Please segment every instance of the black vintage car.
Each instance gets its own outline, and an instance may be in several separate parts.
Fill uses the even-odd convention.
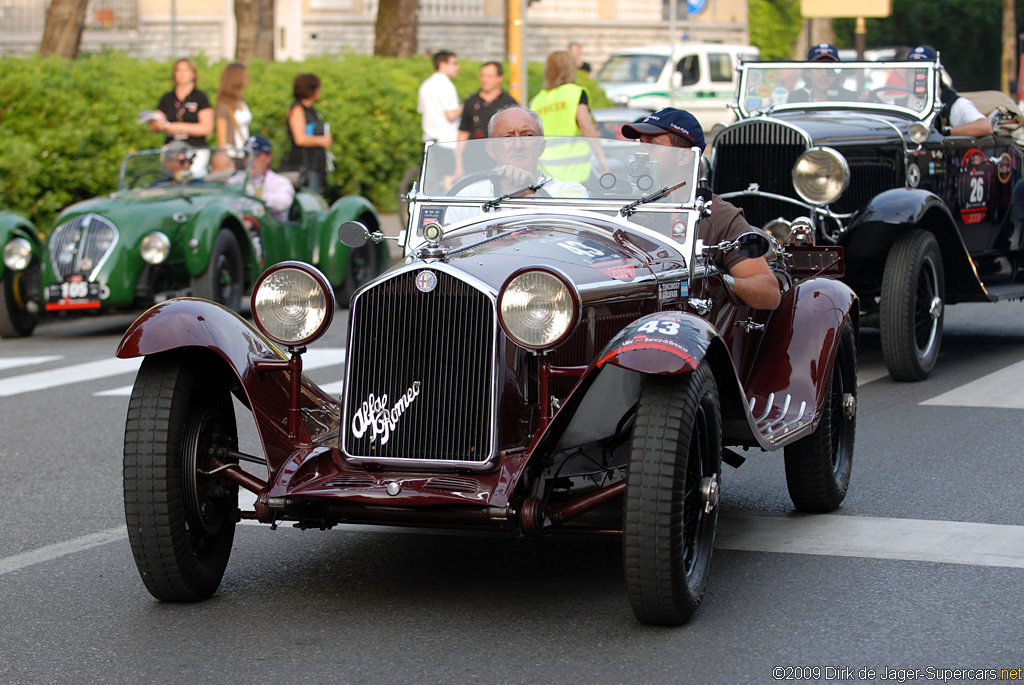
[[[1024,297],[1024,272],[1021,205],[1012,199],[1024,158],[1011,129],[1018,128],[1015,118],[997,115],[996,134],[977,138],[944,135],[936,121],[940,107],[940,63],[912,61],[908,62],[803,63],[767,62],[741,64],[735,109],[740,120],[719,131],[711,157],[711,183],[717,194],[744,208],[748,220],[785,240],[795,219],[810,220],[816,243],[844,247],[846,272],[844,279],[859,295],[865,325],[879,325],[885,362],[893,379],[909,381],[926,379],[938,359],[945,305],[969,301],[997,301]],[[810,101],[805,89],[815,77],[832,83],[817,101]],[[1014,107],[1007,97],[1004,112]]]
[[[726,446],[784,451],[787,483],[795,507],[804,511],[833,511],[844,499],[850,478],[855,432],[857,305],[852,289],[822,273],[841,274],[841,251],[834,247],[776,246],[773,259],[783,294],[778,310],[757,311],[733,299],[714,263],[731,249],[756,258],[769,247],[765,235],[753,232],[721,240],[701,226],[710,194],[698,188],[698,153],[685,149],[595,138],[606,170],[583,185],[533,174],[530,186],[502,188],[494,170],[470,174],[444,187],[452,146],[429,146],[402,240],[404,260],[355,293],[351,303],[343,395],[332,398],[301,374],[303,353],[329,327],[335,303],[327,278],[309,264],[288,261],[266,269],[251,299],[255,326],[215,303],[194,299],[171,299],[149,310],[124,334],[118,357],[144,356],[129,405],[124,444],[125,510],[134,558],[149,592],[163,601],[197,601],[214,593],[226,569],[238,518],[317,529],[353,523],[497,530],[513,536],[621,535],[629,596],[636,616],[647,623],[682,623],[695,611],[707,583],[719,508],[722,463],[739,466],[745,457]],[[543,149],[572,140],[525,137],[469,141],[462,151],[469,166],[493,170],[498,159],[535,163]],[[232,394],[253,413],[263,454],[239,452]],[[355,250],[368,239],[365,226],[352,222],[342,227],[346,243]],[[255,496],[255,507],[239,512],[239,487]]]

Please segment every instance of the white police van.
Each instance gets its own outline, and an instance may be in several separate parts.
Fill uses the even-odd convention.
[[[707,133],[717,122],[734,120],[734,116],[728,106],[735,96],[735,66],[740,60],[755,61],[760,59],[759,49],[755,46],[706,43],[679,43],[673,49],[668,45],[651,45],[620,50],[612,54],[599,70],[596,79],[610,99],[621,106],[654,111],[667,106],[673,106],[692,112]]]

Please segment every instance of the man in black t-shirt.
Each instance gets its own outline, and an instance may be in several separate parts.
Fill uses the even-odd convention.
[[[492,61],[482,64],[480,72],[480,90],[465,99],[458,135],[458,141],[486,138],[488,125],[492,116],[502,109],[512,106],[518,106],[518,102],[502,88],[503,80],[503,69],[500,63]],[[460,158],[457,176],[465,172],[473,173],[484,169],[464,169]]]

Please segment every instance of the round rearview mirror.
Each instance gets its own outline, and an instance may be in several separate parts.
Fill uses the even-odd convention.
[[[369,240],[369,232],[366,226],[360,222],[356,221],[347,221],[340,226],[338,232],[339,238],[342,243],[351,248],[358,248],[363,246]]]
[[[755,258],[764,256],[768,252],[770,245],[769,241],[763,234],[755,232],[749,232],[743,234],[737,238],[737,253],[741,256],[747,259]]]

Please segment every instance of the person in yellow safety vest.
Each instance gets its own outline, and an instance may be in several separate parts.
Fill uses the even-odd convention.
[[[576,61],[568,51],[556,51],[547,56],[544,72],[544,88],[530,101],[530,106],[541,118],[546,135],[563,137],[580,136],[599,138],[600,135],[590,113],[588,92],[575,84],[576,72]],[[547,174],[564,181],[587,181],[591,173],[591,152],[598,152],[600,166],[605,166],[599,147],[595,149],[585,140],[556,142],[549,140],[547,148],[541,160],[541,169]]]

